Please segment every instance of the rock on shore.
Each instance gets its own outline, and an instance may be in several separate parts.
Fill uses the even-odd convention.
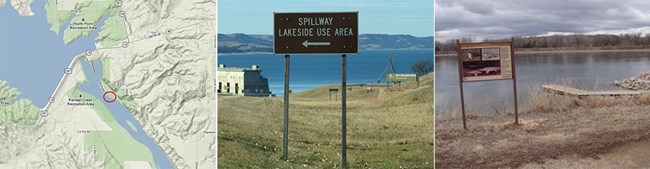
[[[612,85],[621,87],[626,89],[633,90],[650,90],[650,72],[645,72],[647,73],[642,73],[641,75],[627,79],[620,81],[617,80],[610,83]]]

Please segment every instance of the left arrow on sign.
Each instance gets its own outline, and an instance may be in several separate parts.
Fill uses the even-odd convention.
[[[302,43],[302,44],[304,47],[315,46],[329,46],[330,44],[330,42],[310,42],[307,40]]]

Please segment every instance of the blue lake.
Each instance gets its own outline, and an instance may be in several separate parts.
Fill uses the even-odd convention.
[[[75,56],[88,49],[95,49],[94,39],[98,35],[96,30],[90,36],[81,38],[69,44],[64,44],[62,31],[68,26],[63,25],[59,35],[49,30],[50,25],[47,21],[47,16],[45,10],[45,0],[33,1],[31,6],[35,16],[22,17],[13,9],[9,3],[0,9],[0,80],[4,80],[8,81],[10,86],[18,89],[22,93],[17,97],[31,100],[36,106],[41,108],[45,106],[49,98],[54,91],[59,81],[64,74],[64,70]],[[104,24],[105,18],[99,22],[99,28]]]
[[[393,65],[398,73],[412,73],[411,67],[415,63],[422,60],[433,61],[433,50],[372,50],[360,51],[358,55],[347,55],[347,84],[362,83],[376,83],[388,65],[388,56],[393,54]],[[306,90],[315,87],[330,84],[341,84],[341,55],[290,55],[290,89],[295,92]],[[284,79],[284,55],[262,54],[241,54],[227,55],[219,54],[218,59],[218,64],[226,64],[227,67],[241,67],[248,68],[254,64],[259,65],[262,70],[262,76],[268,78],[269,82],[269,87],[272,93],[278,95],[283,95]],[[382,83],[385,83],[385,78],[382,78]]]
[[[540,88],[543,84],[566,84],[576,88],[588,90],[622,90],[620,88],[609,85],[611,81],[624,79],[639,75],[644,72],[650,71],[650,52],[594,52],[590,53],[550,53],[528,54],[516,54],[516,65],[517,88],[519,111],[523,110],[530,100],[531,89]],[[470,114],[481,115],[493,115],[497,112],[514,112],[514,101],[512,80],[500,80],[498,81],[490,81],[466,83],[464,85],[466,112]],[[437,115],[460,115],[460,94],[458,70],[458,61],[456,57],[440,56],[435,59],[436,70],[435,85],[435,109]]]

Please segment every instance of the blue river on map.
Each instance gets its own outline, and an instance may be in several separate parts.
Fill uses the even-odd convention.
[[[104,104],[116,119],[122,128],[126,129],[133,138],[147,147],[152,153],[155,163],[159,166],[155,168],[174,168],[173,165],[164,152],[143,130],[143,126],[137,121],[124,105],[118,99],[114,102]],[[83,62],[83,69],[89,84],[83,84],[78,86],[78,89],[84,92],[92,94],[97,99],[102,99],[105,91],[101,88],[99,83],[101,80],[102,70],[100,62],[96,60],[91,65],[86,61]],[[128,120],[135,126],[137,130],[133,130],[127,123]]]
[[[89,36],[80,38],[68,44],[64,44],[63,37],[63,31],[68,25],[63,25],[59,34],[50,31],[45,10],[45,1],[34,1],[31,6],[35,16],[22,17],[8,4],[0,8],[0,80],[8,81],[10,86],[18,89],[21,93],[17,99],[30,99],[36,107],[43,108],[54,91],[68,66],[74,57],[88,49],[94,50],[97,31],[93,31]],[[171,162],[163,151],[144,131],[141,125],[118,99],[115,103],[105,104],[122,128],[127,130],[133,138],[144,145],[151,151],[155,163],[153,167],[160,168],[174,168]],[[84,68],[89,84],[79,86],[80,90],[91,94],[96,98],[101,99],[104,93],[99,86],[101,75],[101,65],[96,60],[93,65],[95,72],[91,71],[88,61],[84,61]],[[101,28],[108,17],[103,17],[98,23],[97,27]],[[131,122],[138,130],[133,130],[126,122]]]

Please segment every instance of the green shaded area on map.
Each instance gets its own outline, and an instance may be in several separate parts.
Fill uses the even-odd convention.
[[[106,20],[97,37],[96,36],[96,41],[100,43],[103,47],[113,47],[121,44],[127,37],[126,27],[124,23],[125,23],[123,18],[118,15],[114,15]]]
[[[37,123],[40,117],[40,111],[37,107],[33,105],[32,101],[26,99],[22,99],[16,100],[17,96],[21,93],[15,88],[10,87],[7,81],[0,80],[0,125],[11,123],[15,123],[27,126],[31,126]]]
[[[83,36],[89,36],[92,31],[99,31],[98,35],[95,40],[105,47],[111,47],[119,44],[126,39],[126,27],[123,20],[119,15],[120,8],[116,6],[114,0],[100,1],[85,1],[76,4],[74,10],[59,10],[57,7],[57,0],[48,0],[46,6],[47,17],[48,21],[51,25],[50,30],[58,34],[62,26],[67,24],[68,26],[64,28],[63,37],[64,44],[70,43]],[[103,26],[99,28],[100,22],[103,18],[107,18]]]

